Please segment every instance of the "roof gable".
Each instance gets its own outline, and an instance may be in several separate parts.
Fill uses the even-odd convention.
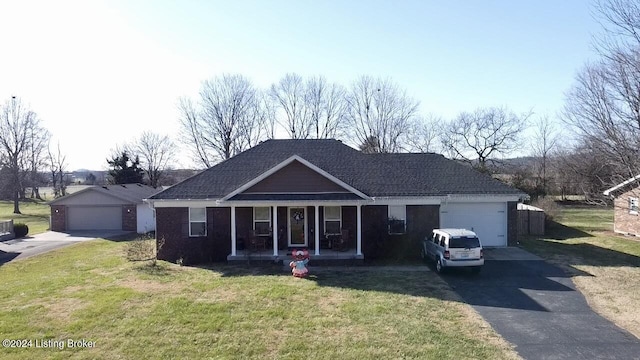
[[[368,198],[365,194],[343,182],[330,174],[297,155],[293,155],[284,161],[258,176],[242,186],[223,197],[223,200],[227,200],[238,194],[259,193],[320,193],[324,192],[339,193],[351,192],[362,198]]]

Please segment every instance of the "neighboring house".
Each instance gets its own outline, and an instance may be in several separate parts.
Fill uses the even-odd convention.
[[[419,242],[435,227],[461,227],[473,230],[480,236],[485,246],[505,246],[515,241],[517,228],[516,204],[525,194],[471,168],[437,154],[364,154],[336,140],[268,140],[147,199],[156,210],[159,258],[170,261],[181,259],[192,263],[208,261],[239,260],[253,255],[272,260],[288,259],[288,249],[299,247],[309,248],[313,259],[356,259],[385,257],[395,248],[404,247],[413,254],[419,254]]]
[[[147,204],[142,201],[161,190],[148,186],[139,184],[121,184],[123,185],[89,186],[82,190],[54,200],[49,203],[51,207],[51,231],[97,230],[112,230],[135,231],[139,233],[144,233],[155,230],[155,221],[153,209]]]
[[[640,182],[640,174],[623,182],[607,190],[602,193],[607,196],[611,196],[614,200],[614,231],[618,233],[640,236],[640,218],[639,214]]]

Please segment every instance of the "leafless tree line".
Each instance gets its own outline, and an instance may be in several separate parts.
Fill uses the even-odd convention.
[[[434,114],[422,115],[419,109],[419,102],[389,78],[378,78],[364,75],[358,78],[348,87],[329,81],[324,76],[313,76],[306,79],[297,74],[289,73],[266,89],[259,89],[245,76],[238,74],[226,74],[203,82],[198,99],[180,98],[179,104],[182,139],[199,165],[209,167],[255,145],[259,142],[279,135],[294,139],[338,138],[366,152],[424,152],[443,151],[470,162],[474,155],[480,155],[482,168],[493,157],[510,153],[518,142],[521,131],[525,128],[530,114],[515,114],[503,107],[479,109],[472,113],[462,113],[449,123]]]
[[[567,94],[563,117],[566,123],[571,126],[578,138],[575,152],[582,155],[575,162],[567,164],[569,169],[581,173],[590,180],[591,187],[601,190],[619,183],[640,173],[640,0],[601,0],[596,3],[595,12],[605,32],[594,44],[600,56],[598,60],[589,63],[577,74],[575,83]]]
[[[51,135],[48,130],[41,126],[41,122],[36,113],[29,108],[20,98],[13,96],[0,106],[0,182],[2,182],[2,197],[13,199],[15,213],[20,213],[19,200],[26,197],[25,191],[28,186],[31,190],[31,197],[41,199],[39,192],[39,185],[44,181],[41,177],[45,169],[51,169],[53,182],[56,193],[60,188],[56,186],[63,182],[56,182],[59,178],[59,172],[64,172],[65,162],[58,145],[58,157],[54,157],[50,149]]]

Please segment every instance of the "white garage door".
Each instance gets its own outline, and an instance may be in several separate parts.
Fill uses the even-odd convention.
[[[447,203],[440,206],[440,224],[441,228],[464,228],[476,232],[481,241],[484,246],[507,246],[507,220],[506,203]]]
[[[69,206],[67,209],[67,230],[122,230],[122,211],[120,206],[94,206],[90,207],[78,206]]]

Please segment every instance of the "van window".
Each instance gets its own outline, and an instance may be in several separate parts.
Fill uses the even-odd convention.
[[[439,245],[443,247],[445,246],[445,237],[444,235],[440,235],[440,243]]]
[[[434,233],[433,232],[432,241],[433,243],[438,244],[438,234]]]
[[[478,238],[476,237],[461,237],[457,238],[451,238],[450,240],[449,247],[452,248],[476,248],[480,247],[480,243]]]

